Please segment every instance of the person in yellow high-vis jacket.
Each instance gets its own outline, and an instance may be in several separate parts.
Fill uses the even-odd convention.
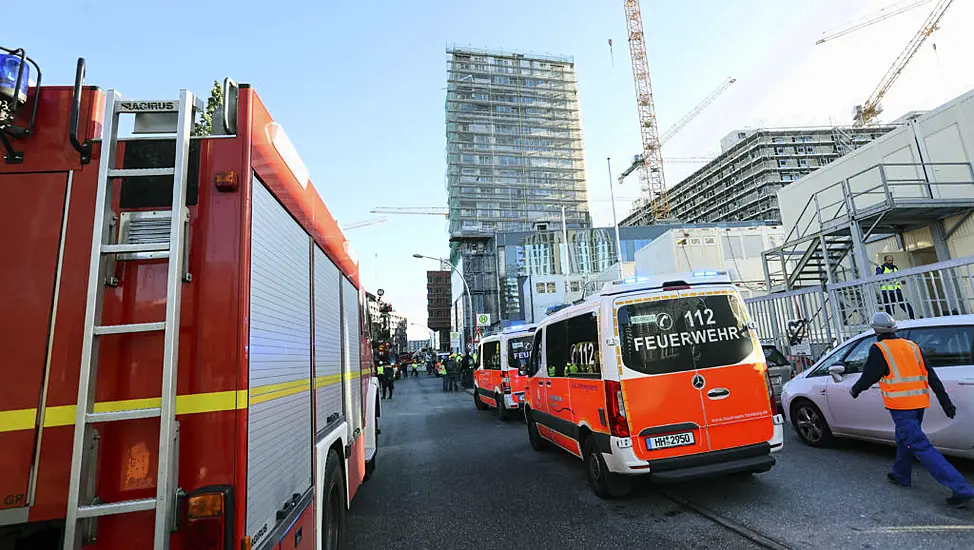
[[[915,319],[914,311],[912,307],[905,299],[902,289],[902,282],[898,280],[888,280],[881,283],[880,287],[885,310],[888,314],[893,315],[894,305],[899,305],[901,309],[907,313],[910,319]],[[895,264],[892,255],[886,255],[884,258],[884,263],[876,268],[876,275],[886,275],[897,272],[898,268]]]

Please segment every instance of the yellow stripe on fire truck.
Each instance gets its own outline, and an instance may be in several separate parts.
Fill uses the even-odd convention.
[[[287,396],[307,390],[310,385],[310,378],[289,382],[258,387],[250,390],[227,391],[178,395],[176,405],[176,414],[181,415],[246,409],[248,404],[256,404]],[[34,429],[37,419],[37,408],[0,411],[0,433]],[[162,398],[137,399],[99,402],[94,405],[94,412],[107,412],[160,407]],[[44,426],[49,427],[69,426],[75,423],[76,405],[63,405],[46,408]],[[341,375],[320,376],[315,379],[315,389],[341,382]],[[358,373],[353,373],[352,377],[358,377]]]

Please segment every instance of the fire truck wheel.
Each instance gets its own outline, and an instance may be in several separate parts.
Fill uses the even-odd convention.
[[[345,529],[346,521],[345,490],[342,470],[340,465],[341,461],[338,455],[334,450],[330,450],[327,457],[324,483],[322,544],[323,550],[343,550],[346,545]]]
[[[532,417],[530,409],[526,408],[525,411],[526,422],[528,431],[531,448],[537,451],[543,451],[549,448],[548,442],[541,437],[538,431],[537,425]]]
[[[487,404],[482,401],[475,385],[474,392],[474,403],[477,410],[486,410],[489,408]]]
[[[509,418],[502,395],[495,393],[494,397],[497,411],[498,419],[502,421],[507,421]]]

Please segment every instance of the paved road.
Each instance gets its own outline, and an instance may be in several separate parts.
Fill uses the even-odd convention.
[[[529,447],[523,422],[502,422],[491,412],[475,411],[469,393],[442,394],[438,380],[422,377],[398,382],[394,401],[382,401],[382,432],[376,473],[355,499],[349,516],[350,548],[448,548],[519,547],[606,548],[627,544],[640,548],[757,548],[757,544],[695,512],[700,509],[752,530],[790,548],[971,548],[974,537],[974,511],[949,509],[942,503],[947,492],[918,469],[912,490],[899,489],[884,482],[884,474],[894,454],[891,448],[853,443],[826,450],[806,448],[788,430],[785,450],[777,455],[779,464],[769,473],[747,478],[729,477],[662,488],[639,484],[632,496],[612,501],[599,500],[585,484],[581,462],[562,451],[535,452]],[[959,463],[968,478],[974,480],[974,463]],[[689,508],[667,498],[690,502]]]

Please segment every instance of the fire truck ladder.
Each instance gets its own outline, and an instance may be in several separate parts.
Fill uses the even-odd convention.
[[[189,212],[185,204],[191,133],[196,111],[202,109],[202,105],[189,90],[181,90],[178,101],[124,101],[118,92],[109,89],[107,96],[95,208],[85,322],[64,541],[64,550],[76,550],[92,538],[92,522],[96,517],[155,510],[153,549],[167,550],[175,511],[178,456],[178,425],[175,420],[175,411],[181,290],[183,279],[186,228]],[[156,497],[105,503],[97,500],[94,493],[94,473],[97,468],[94,424],[156,417],[160,419]],[[159,407],[103,412],[96,412],[94,407],[98,361],[98,342],[100,336],[152,332],[164,332],[164,345],[160,403]],[[114,255],[153,252],[168,256],[168,271],[165,320],[157,322],[104,325],[101,320],[109,261]],[[168,243],[115,244],[111,242],[113,180],[124,177],[168,176],[173,175],[172,209]],[[119,117],[123,113],[136,113],[136,128],[141,116],[152,128],[152,133],[176,133],[175,167],[144,169],[119,169],[115,167]]]

